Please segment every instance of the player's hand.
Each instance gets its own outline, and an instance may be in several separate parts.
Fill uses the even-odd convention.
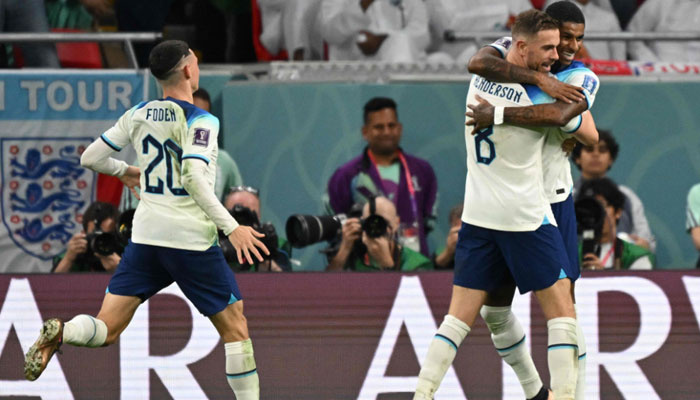
[[[540,77],[538,87],[553,98],[569,104],[585,100],[585,96],[582,92],[582,88],[565,83],[560,81],[554,77],[544,73],[539,75]]]
[[[105,271],[111,272],[115,271],[121,259],[119,255],[115,253],[105,256],[95,252],[94,254],[100,261]]]
[[[648,250],[651,250],[649,241],[635,234],[629,234],[630,238],[635,242],[633,243],[644,248]]]
[[[457,225],[459,226],[452,227],[449,232],[447,236],[446,243],[446,247],[445,251],[449,254],[454,255],[456,251],[456,247],[458,239],[458,235],[461,228],[461,226]]]
[[[259,250],[263,251],[265,255],[269,255],[270,253],[266,246],[258,239],[266,236],[249,226],[240,225],[228,235],[228,238],[236,250],[238,263],[240,264],[244,264],[248,262],[248,260],[253,260],[252,253],[258,261],[262,262],[263,258]]]
[[[125,174],[119,177],[120,181],[127,187],[128,187],[131,192],[136,198],[140,200],[140,196],[135,187],[140,187],[140,168],[133,166],[129,166]]]
[[[79,232],[72,236],[67,245],[67,249],[65,257],[66,258],[72,261],[80,254],[86,253],[87,249],[87,245],[86,234],[83,232]]]
[[[564,140],[561,145],[562,151],[566,154],[567,158],[571,153],[575,147],[578,141],[574,138],[569,138],[565,140]]]
[[[367,31],[362,31],[359,33],[364,34],[365,40],[361,42],[357,42],[357,45],[360,49],[364,55],[369,56],[376,54],[383,42],[389,35],[383,34],[375,34],[371,32]]]
[[[468,110],[465,115],[470,118],[466,121],[465,125],[469,126],[473,126],[472,135],[476,134],[479,131],[493,125],[494,115],[494,106],[489,103],[489,102],[476,94],[475,98],[479,104],[475,105],[468,105]]]
[[[390,269],[395,267],[390,246],[390,241],[385,235],[377,238],[369,238],[366,234],[362,234],[362,242],[367,247],[367,251],[370,257],[378,262],[382,269]]]
[[[602,270],[604,267],[601,262],[601,261],[594,253],[589,253],[583,256],[582,265],[583,269],[590,270]]]
[[[349,248],[353,246],[355,242],[361,238],[362,231],[360,219],[356,218],[350,218],[342,225],[342,239],[341,246]]]

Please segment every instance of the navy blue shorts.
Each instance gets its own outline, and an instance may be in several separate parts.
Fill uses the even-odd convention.
[[[117,295],[138,296],[143,302],[175,281],[185,295],[204,316],[211,316],[221,311],[227,306],[242,298],[233,273],[225,260],[220,247],[214,245],[205,251],[193,251],[134,243],[130,241],[126,247],[116,271],[109,282],[108,292]]]
[[[564,268],[567,277],[574,281],[580,277],[580,269],[578,247],[577,224],[575,214],[574,201],[571,193],[566,200],[558,203],[552,203],[551,207],[557,223],[569,260],[569,268]]]
[[[455,257],[455,266],[454,285],[491,292],[501,287],[515,283],[521,293],[548,288],[560,278],[565,277],[565,272],[568,268],[568,259],[560,233],[554,225],[549,224],[540,226],[537,230],[526,232],[514,232],[493,230],[463,223],[459,233]]]

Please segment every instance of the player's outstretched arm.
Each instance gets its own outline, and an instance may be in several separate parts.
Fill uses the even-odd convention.
[[[257,238],[265,236],[246,226],[240,226],[217,198],[213,190],[207,183],[204,177],[206,166],[205,162],[200,159],[183,159],[183,171],[181,183],[185,189],[195,202],[214,223],[227,235],[237,251],[239,263],[243,264],[245,259],[252,260],[251,254],[260,261],[264,260],[258,249],[269,255],[269,249]],[[244,260],[241,255],[246,256]]]
[[[476,74],[492,81],[506,83],[519,83],[536,85],[553,98],[566,103],[570,103],[585,100],[585,96],[581,92],[581,88],[560,81],[554,77],[547,74],[522,67],[507,62],[496,48],[489,46],[484,46],[469,60],[468,67],[469,72]]]

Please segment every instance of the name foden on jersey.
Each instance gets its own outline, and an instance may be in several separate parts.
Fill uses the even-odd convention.
[[[146,118],[156,122],[165,121],[169,122],[172,121],[176,121],[176,115],[175,110],[171,109],[163,108],[148,108],[146,111]]]
[[[522,96],[523,92],[507,86],[492,82],[484,78],[474,75],[472,79],[476,79],[474,87],[478,90],[491,95],[501,97],[514,102],[519,103]]]

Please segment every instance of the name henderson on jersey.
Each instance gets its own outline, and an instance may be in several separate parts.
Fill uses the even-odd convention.
[[[158,108],[148,108],[146,111],[146,115],[145,119],[149,119],[156,122],[163,121],[176,121],[176,114],[174,109]]]
[[[501,84],[492,82],[482,77],[475,75],[474,74],[472,79],[475,79],[474,88],[488,94],[495,96],[501,97],[519,104],[523,91],[513,89],[515,88],[502,85]]]

